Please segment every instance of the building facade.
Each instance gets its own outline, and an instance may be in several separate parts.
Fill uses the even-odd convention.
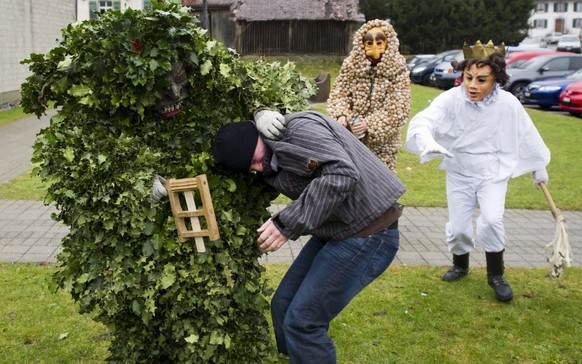
[[[151,5],[151,0],[77,0],[77,21],[81,21],[96,18],[98,13],[102,13],[110,9],[114,9],[121,10],[130,8],[133,9],[141,10],[149,8]]]
[[[0,25],[0,107],[13,105],[20,100],[20,85],[29,75],[28,67],[19,63],[23,60],[29,58],[31,53],[46,53],[57,45],[61,35],[61,29],[69,24],[95,18],[101,13],[109,9],[146,9],[151,6],[151,0],[1,0]],[[180,4],[181,0],[174,0]]]
[[[75,21],[75,2],[70,0],[1,0],[0,25],[0,106],[16,103],[20,98],[20,85],[29,74],[28,67],[19,63],[29,57],[31,53],[45,53],[56,46],[61,33],[60,29]]]
[[[582,27],[582,1],[560,1],[538,0],[529,21],[530,27],[528,36],[533,37],[542,37],[548,33],[553,32],[559,32],[565,34],[573,34],[578,35]]]

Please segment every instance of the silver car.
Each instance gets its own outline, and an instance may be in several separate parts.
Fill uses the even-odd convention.
[[[550,32],[552,33],[548,33],[544,36],[543,40],[545,44],[557,44],[562,34],[561,32]]]
[[[551,78],[564,76],[582,68],[582,54],[556,54],[542,55],[535,57],[515,68],[508,68],[506,71],[509,77],[509,81],[502,87],[510,92],[523,102],[523,93],[526,86],[533,81],[539,81]]]
[[[415,67],[421,64],[426,63],[436,55],[432,54],[420,54],[413,56],[407,60],[407,66],[409,70],[411,70]]]
[[[557,44],[557,51],[561,51],[577,53],[581,53],[581,43],[579,37],[575,35],[563,35],[559,40]]]

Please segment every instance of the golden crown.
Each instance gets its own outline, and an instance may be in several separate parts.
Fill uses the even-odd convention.
[[[497,53],[504,57],[505,55],[505,46],[503,42],[497,47],[495,47],[491,39],[487,44],[483,45],[478,39],[475,44],[471,46],[465,42],[463,46],[464,59],[477,58],[486,58],[493,53]]]

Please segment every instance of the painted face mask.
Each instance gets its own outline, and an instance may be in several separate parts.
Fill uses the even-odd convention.
[[[381,58],[385,51],[387,43],[387,39],[385,34],[380,27],[374,27],[367,32],[363,39],[365,51],[367,57],[371,62],[374,65],[380,62]]]
[[[156,104],[156,110],[159,116],[164,119],[173,118],[181,112],[182,108],[182,103],[189,95],[187,88],[188,84],[187,74],[183,65],[180,61],[172,64],[172,69],[168,75],[168,80],[170,83],[170,87],[164,94],[164,98]]]

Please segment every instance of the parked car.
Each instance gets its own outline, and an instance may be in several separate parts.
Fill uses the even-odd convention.
[[[511,54],[514,53],[519,52],[538,51],[547,51],[548,49],[544,47],[530,47],[512,46],[506,46],[506,56]]]
[[[561,51],[577,53],[581,53],[581,43],[579,37],[575,35],[563,35],[560,39],[557,44],[557,51]]]
[[[505,59],[506,64],[506,68],[518,68],[522,64],[527,61],[533,58],[541,55],[554,54],[567,53],[565,52],[559,52],[544,48],[540,50],[524,51],[514,51],[506,54]],[[454,86],[459,86],[462,81],[458,76],[454,81]],[[511,47],[514,49],[516,47]]]
[[[523,103],[537,105],[544,109],[548,109],[554,106],[558,106],[560,94],[564,91],[567,86],[577,81],[582,80],[582,69],[579,70],[564,77],[563,77],[541,81],[536,81],[532,82],[525,88],[524,92]]]
[[[525,37],[518,45],[519,48],[542,48],[542,38],[540,37]]]
[[[566,89],[559,95],[559,107],[564,110],[570,112],[571,114],[579,116],[582,112],[582,81],[577,81],[566,87]]]
[[[456,72],[453,66],[452,62],[458,62],[464,59],[463,51],[459,51],[446,57],[447,59],[452,58],[452,59],[444,61],[436,66],[433,73],[434,83],[435,86],[445,90],[450,88],[454,86],[455,81],[461,74],[461,72]]]
[[[432,54],[419,54],[413,56],[409,59],[407,61],[407,66],[409,70],[411,70],[416,66],[425,63],[436,55]]]
[[[534,81],[540,81],[546,79],[564,76],[577,70],[582,68],[582,54],[569,54],[555,54],[541,55],[533,58],[524,63],[517,68],[510,68],[506,70],[510,80],[502,87],[506,90],[509,91],[522,101],[524,88],[530,83]]]
[[[543,42],[546,44],[557,44],[562,34],[561,32],[550,32],[552,33],[547,33],[543,38]]]
[[[432,82],[430,78],[436,66],[444,61],[447,56],[457,53],[462,50],[451,50],[439,53],[432,58],[427,62],[423,64],[417,66],[412,69],[410,73],[410,78],[413,83],[420,84],[428,86],[432,86]]]
[[[506,55],[505,60],[507,68],[517,68],[517,67],[530,59],[540,55],[555,54],[559,52],[548,49],[544,49],[546,50],[538,51],[515,52]]]

